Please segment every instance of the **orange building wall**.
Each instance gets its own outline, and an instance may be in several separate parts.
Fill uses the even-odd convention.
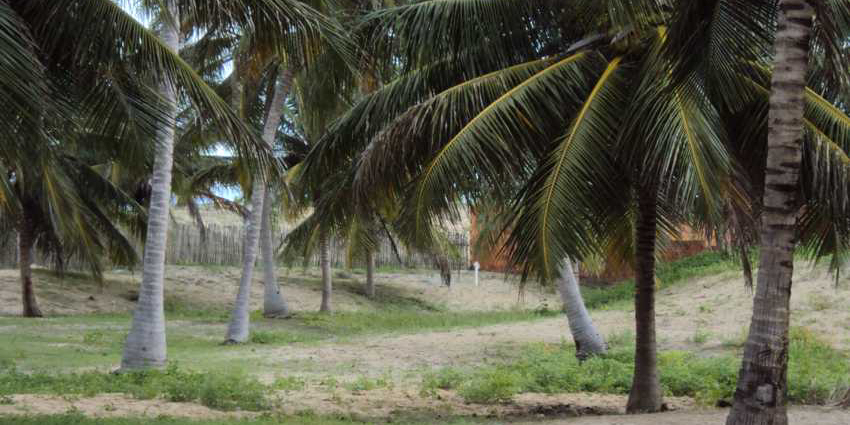
[[[688,226],[680,226],[678,239],[671,241],[669,246],[664,251],[662,257],[663,261],[671,261],[695,255],[711,248],[713,241],[706,239],[704,234],[695,231]],[[499,248],[479,256],[474,253],[471,247],[475,245],[478,235],[476,214],[470,214],[470,262],[479,261],[482,270],[497,272],[507,272],[509,262],[506,255],[498,255]],[[593,273],[583,268],[579,271],[581,278],[588,278],[606,281],[614,281],[632,278],[635,274],[629,265],[609,265],[600,273]]]

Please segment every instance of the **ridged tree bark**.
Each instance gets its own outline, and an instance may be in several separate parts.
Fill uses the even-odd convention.
[[[263,313],[265,317],[289,317],[289,308],[281,293],[281,290],[276,278],[276,260],[274,252],[271,223],[271,206],[274,201],[273,191],[268,187],[263,204],[260,242],[264,269],[264,308]],[[276,134],[281,121],[281,112],[291,84],[293,73],[288,68],[282,72],[274,90],[263,132],[263,140],[269,146],[273,146]]]
[[[802,157],[804,99],[809,57],[809,43],[812,33],[814,14],[812,5],[804,0],[780,0],[777,32],[774,44],[774,68],[771,85],[767,158],[761,228],[760,259],[751,325],[744,353],[732,409],[727,419],[727,425],[787,425],[787,373],[790,317],[789,313],[793,268],[793,253],[796,242],[796,220],[799,207],[797,195]]]
[[[375,298],[376,294],[375,281],[374,282],[375,262],[374,253],[370,248],[366,253],[366,281],[365,290],[367,298]]]
[[[635,368],[633,381],[627,405],[627,413],[641,413],[656,412],[662,409],[663,402],[657,363],[655,320],[655,255],[657,220],[656,189],[641,188],[638,194],[638,213],[636,229],[635,276],[636,291],[635,296],[636,339],[635,354]]]
[[[320,310],[318,311],[328,313],[332,311],[331,303],[332,291],[332,279],[330,263],[330,257],[328,236],[323,230],[319,240],[320,258],[320,264],[322,276],[322,296]]]
[[[166,344],[164,302],[164,282],[165,260],[169,221],[169,212],[172,192],[171,187],[175,130],[175,118],[177,111],[177,90],[170,81],[164,80],[160,86],[160,93],[164,101],[163,111],[167,118],[160,128],[157,135],[151,185],[151,196],[143,261],[142,280],[140,285],[138,302],[135,309],[131,328],[126,340],[122,358],[121,370],[151,369],[164,367],[166,362]],[[161,36],[163,43],[177,54],[179,50],[179,31],[177,27],[180,21],[178,10],[174,1],[167,1],[167,13]]]
[[[31,265],[33,261],[33,249],[35,242],[34,222],[27,212],[25,205],[21,211],[21,215],[18,234],[19,264],[20,274],[22,289],[22,298],[23,306],[22,315],[25,317],[44,317],[38,305],[33,288]]]
[[[562,266],[561,275],[557,281],[557,286],[564,308],[571,334],[576,345],[576,357],[580,360],[584,360],[590,357],[607,353],[607,344],[602,336],[595,327],[582,299],[578,279],[569,258],[565,258]]]

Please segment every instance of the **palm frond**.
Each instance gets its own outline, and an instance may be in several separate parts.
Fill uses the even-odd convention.
[[[424,166],[421,173],[412,184],[403,214],[412,226],[407,230],[426,239],[432,234],[431,219],[440,215],[454,215],[456,202],[466,187],[479,187],[481,183],[496,189],[503,178],[517,177],[530,173],[529,169],[551,140],[563,131],[563,125],[579,106],[588,80],[594,79],[606,62],[594,52],[582,52],[560,59],[506,92],[485,107],[466,123],[448,140]]]
[[[526,268],[524,274],[535,273],[546,282],[557,274],[557,266],[566,256],[579,259],[599,249],[601,229],[594,232],[591,226],[593,214],[604,209],[610,210],[596,217],[611,216],[618,203],[622,209],[628,200],[623,201],[624,175],[618,177],[608,143],[616,139],[627,94],[626,76],[628,71],[623,65],[622,58],[618,57],[609,62],[589,93],[583,97],[584,101],[572,122],[549,158],[537,169],[517,201],[515,217],[509,241],[513,262]]]

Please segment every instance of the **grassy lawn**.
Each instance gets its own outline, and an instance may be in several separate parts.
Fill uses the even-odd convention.
[[[242,419],[196,420],[176,418],[87,418],[78,414],[68,414],[64,415],[23,417],[0,417],[0,425],[237,425],[276,425],[280,424],[295,425],[358,425],[373,424],[376,422],[354,419],[327,417],[312,415],[278,416],[272,416],[253,419]],[[487,421],[458,420],[444,420],[428,418],[427,419],[393,420],[392,423],[399,425],[480,425],[495,423]]]
[[[550,310],[451,311],[388,289],[374,302],[382,308],[326,314],[300,312],[290,319],[265,319],[256,311],[252,316],[252,337],[247,345],[221,346],[229,314],[223,309],[204,309],[176,299],[167,300],[169,367],[163,371],[115,375],[108,372],[119,364],[123,343],[131,318],[129,314],[90,314],[39,319],[1,318],[2,336],[0,347],[0,401],[12,394],[51,394],[71,397],[120,392],[136,398],[196,402],[217,410],[276,412],[279,391],[297,391],[305,386],[305,376],[325,375],[333,378],[336,371],[320,359],[288,360],[281,378],[281,364],[273,353],[295,344],[307,348],[331,342],[345,342],[361,336],[416,333],[539,320],[559,316],[561,312]],[[437,388],[455,390],[470,403],[501,402],[520,392],[593,392],[621,394],[628,390],[632,364],[630,337],[610,340],[614,348],[609,356],[578,365],[569,346],[536,345],[511,349],[512,354],[500,359],[489,353],[492,364],[475,369],[451,368],[424,373],[422,396],[434,395]],[[706,360],[681,351],[661,354],[663,380],[666,393],[715,400],[725,397],[734,383],[738,362],[730,355]],[[823,346],[813,338],[803,340],[805,353],[812,359],[801,373],[793,372],[801,357],[792,355],[792,379],[810,380],[793,400],[804,403],[823,400],[825,388],[837,385],[834,378],[850,374],[848,358]],[[659,277],[664,288],[699,277],[734,271],[738,265],[715,253],[708,253],[659,267]],[[0,423],[30,424],[133,425],[138,423],[171,424],[206,424],[233,423],[226,421],[193,422],[183,419],[89,419],[73,414],[59,417],[0,418]],[[632,281],[605,288],[582,288],[590,309],[627,308],[633,293]],[[356,420],[305,415],[284,418],[287,424],[359,424]],[[339,389],[354,392],[381,386],[381,378],[363,376],[356,381],[342,383]],[[353,282],[340,282],[336,289],[356,294],[363,287]],[[281,418],[264,418],[243,422],[249,424],[277,423]],[[411,372],[416,380],[423,373],[422,368]],[[435,423],[431,420],[395,423]],[[295,284],[314,285],[311,279]]]
[[[252,343],[283,346],[294,343],[316,343],[322,341],[343,339],[369,334],[410,333],[536,320],[556,316],[558,312],[533,310],[464,312],[434,311],[390,306],[382,311],[343,312],[327,315],[315,313],[298,313],[294,318],[283,320],[263,319],[257,311],[252,319]],[[58,317],[42,319],[0,318],[0,326],[4,327],[0,352],[0,359],[14,362],[20,369],[31,370],[60,368],[67,370],[118,364],[123,344],[132,317],[128,315],[93,315]],[[167,329],[170,360],[202,369],[229,368],[245,368],[258,366],[251,360],[240,360],[239,352],[251,349],[250,345],[218,346],[224,338],[227,321],[226,315],[196,313],[187,315],[179,313],[169,315]]]
[[[741,265],[737,260],[730,258],[719,252],[706,251],[699,254],[672,262],[662,263],[657,265],[656,275],[660,285],[659,289],[667,288],[688,282],[692,280],[708,276],[714,276],[730,272],[741,272]],[[582,287],[582,293],[587,309],[624,309],[632,306],[635,289],[633,280],[629,279],[621,283],[608,287],[597,288],[591,287]]]

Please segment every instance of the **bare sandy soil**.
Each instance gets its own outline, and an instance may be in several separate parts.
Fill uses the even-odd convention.
[[[714,410],[679,412],[670,412],[658,414],[622,416],[590,416],[545,422],[552,425],[672,425],[724,425],[728,410]],[[807,407],[794,407],[789,410],[789,423],[796,425],[845,425],[850,423],[850,412],[829,408]],[[516,424],[528,425],[539,422],[524,423],[520,422]]]
[[[346,365],[342,377],[376,376],[387,370],[404,370],[475,364],[497,359],[507,347],[535,342],[557,343],[571,340],[564,318],[555,318],[546,320],[404,335],[386,335],[358,338],[352,341],[332,342],[320,345],[306,345],[277,348],[258,349],[259,355],[279,365],[278,370],[286,370],[287,364],[299,364],[306,360],[321,359],[324,365],[333,364]],[[741,343],[745,339],[752,308],[751,294],[737,274],[731,272],[660,291],[658,303],[657,327],[660,349],[680,349],[710,354]],[[798,271],[796,289],[792,297],[792,321],[795,326],[805,326],[841,349],[850,349],[850,311],[847,307],[850,291],[846,283],[836,288],[832,279],[824,270]],[[633,329],[633,310],[592,311],[592,317],[603,334],[611,335]]]
[[[584,425],[649,425],[723,423],[725,410],[701,410],[688,399],[666,400],[676,411],[657,415],[620,416],[626,398],[619,396],[576,394],[551,396],[527,394],[516,397],[512,403],[492,406],[469,405],[451,392],[440,392],[438,397],[423,397],[418,393],[422,371],[449,365],[470,366],[500,360],[513,346],[536,342],[556,343],[570,339],[564,319],[555,319],[416,334],[367,336],[322,343],[293,344],[285,347],[255,346],[248,355],[286,375],[299,377],[308,382],[305,389],[280,393],[281,409],[287,412],[347,413],[365,417],[386,417],[402,411],[427,411],[450,415],[494,416],[498,418],[569,417],[557,423]],[[751,294],[737,273],[729,272],[661,290],[658,299],[658,332],[661,349],[684,349],[709,355],[740,343],[744,339],[752,304]],[[840,348],[850,350],[850,284],[844,279],[837,285],[824,268],[797,267],[792,303],[792,324],[807,327]],[[441,288],[438,275],[380,274],[379,282],[402,294],[454,309],[491,309],[512,307],[517,303],[516,287],[499,275],[485,275],[481,287],[473,287],[470,274],[463,275],[453,289]],[[73,288],[57,281],[40,286],[43,307],[50,313],[79,313],[97,311],[126,311],[133,305],[121,296],[135,285],[139,276],[112,273],[108,277],[114,284],[97,293],[95,286],[77,282]],[[226,305],[234,293],[239,269],[224,268],[213,270],[194,267],[169,267],[169,294],[214,306]],[[70,402],[79,409],[92,415],[157,413],[210,418],[221,413],[193,405],[132,400],[115,394]],[[69,400],[53,397],[15,396],[14,405],[0,407],[0,414],[28,412],[54,413],[67,411]],[[849,411],[799,406],[791,410],[791,424],[850,424]],[[602,333],[610,336],[633,328],[633,311],[626,309],[591,312]],[[15,271],[0,271],[0,310],[4,314],[17,313],[19,294]],[[305,284],[287,285],[283,288],[295,309],[312,310],[319,304],[318,288]],[[368,391],[351,391],[342,386],[332,390],[317,382],[328,375],[344,384],[365,377],[383,377],[392,382],[391,386]],[[355,294],[342,291],[336,299],[338,309],[352,310],[376,307]],[[557,305],[553,294],[533,291],[526,296],[526,306],[533,308],[540,304]],[[293,271],[289,278],[309,278],[314,271]],[[262,287],[256,284],[252,302],[259,308]],[[260,378],[269,382],[278,376],[267,372]],[[341,280],[354,285],[362,276]]]
[[[514,308],[518,305],[528,308],[559,305],[555,293],[529,288],[522,299],[518,298],[516,279],[508,279],[502,274],[482,272],[480,278],[480,286],[475,287],[472,271],[454,272],[452,289],[442,285],[437,271],[378,273],[377,285],[398,296],[420,300],[430,304],[454,310],[494,310]],[[105,273],[103,286],[84,275],[73,273],[63,278],[44,270],[35,274],[35,289],[42,311],[47,315],[73,315],[77,314],[125,312],[131,311],[134,305],[127,297],[138,290],[141,274],[122,271]],[[229,308],[235,297],[241,271],[238,267],[209,267],[168,265],[166,269],[166,299],[188,304],[193,308]],[[317,309],[320,303],[319,271],[299,268],[290,269],[280,268],[278,274],[278,280],[284,295],[295,311],[309,311]],[[17,270],[0,269],[0,316],[19,315],[21,310],[19,274]],[[334,308],[339,311],[354,311],[381,307],[349,290],[337,290],[334,295]],[[336,270],[334,281],[348,289],[359,291],[365,279],[364,275]],[[260,273],[255,273],[251,296],[252,309],[262,309],[263,288]]]
[[[250,416],[240,412],[220,412],[198,404],[169,402],[162,400],[138,400],[122,394],[101,394],[93,397],[84,397],[78,398],[62,396],[42,395],[18,395],[12,396],[12,404],[0,404],[0,415],[43,415],[62,414],[72,411],[77,411],[87,416],[96,417],[157,417],[161,416],[188,417],[203,419],[236,418]]]

